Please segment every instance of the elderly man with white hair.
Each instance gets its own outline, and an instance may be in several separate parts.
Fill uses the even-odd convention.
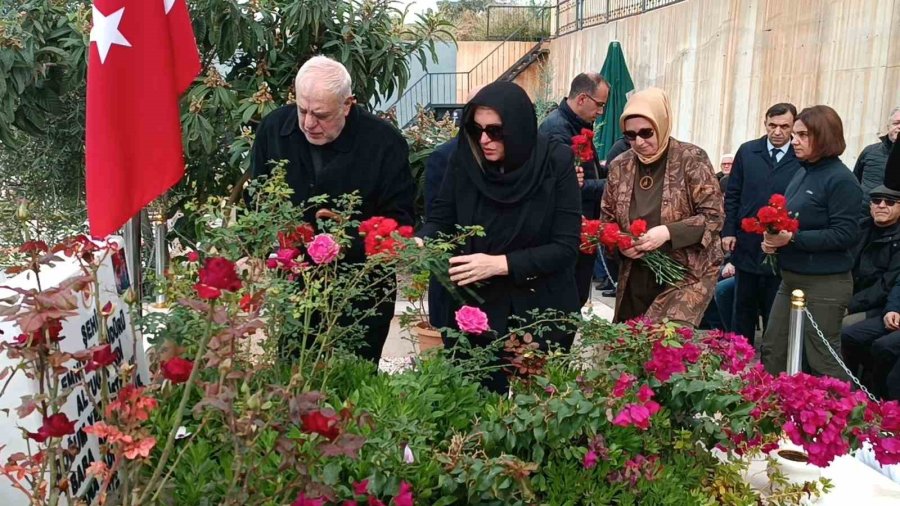
[[[334,198],[357,191],[363,200],[355,219],[363,220],[376,216],[392,218],[402,225],[414,225],[415,184],[408,163],[408,144],[397,129],[357,105],[352,93],[351,77],[343,64],[324,56],[315,56],[302,65],[295,79],[296,104],[283,106],[266,116],[258,128],[252,151],[251,167],[253,177],[269,174],[274,162],[286,160],[286,181],[293,190],[292,201],[299,206],[311,197],[322,195]],[[364,346],[357,354],[378,363],[394,312],[395,280],[381,283],[376,298],[383,301],[357,302],[357,309],[365,311],[375,305],[375,316],[365,318],[361,323],[367,327]],[[364,244],[355,236],[351,248],[344,252],[344,262],[356,263],[365,261]],[[316,209],[309,209],[305,218],[310,223],[315,223]]]
[[[862,207],[864,216],[868,215],[870,195],[872,190],[881,184],[885,176],[885,166],[892,147],[900,134],[900,105],[893,108],[888,117],[884,135],[879,137],[878,142],[869,145],[864,148],[857,159],[853,171],[864,191]]]

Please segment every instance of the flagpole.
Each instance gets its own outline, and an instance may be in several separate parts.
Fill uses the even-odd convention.
[[[141,210],[125,224],[124,239],[128,271],[131,284],[135,296],[137,315],[139,318],[142,314],[142,290],[141,255]]]

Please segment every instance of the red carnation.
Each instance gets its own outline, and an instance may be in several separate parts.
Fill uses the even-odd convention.
[[[176,384],[183,383],[188,380],[192,371],[194,365],[192,361],[187,360],[180,357],[175,357],[167,361],[166,361],[161,364],[161,370],[163,377]]]
[[[199,276],[201,284],[222,290],[234,292],[240,289],[242,284],[237,274],[234,263],[222,257],[211,257],[206,260],[204,267],[200,269]]]
[[[770,206],[777,208],[786,208],[786,196],[779,194],[773,194],[770,198],[768,202]]]
[[[764,233],[765,229],[759,222],[756,218],[745,218],[741,220],[741,229],[748,233],[756,234],[760,234]]]
[[[199,253],[195,251],[189,251],[186,255],[187,260],[190,262],[197,262],[199,259]]]
[[[301,430],[305,433],[310,434],[315,433],[320,435],[331,441],[337,438],[339,434],[338,419],[337,415],[330,410],[317,410],[301,416]]]
[[[774,224],[778,220],[779,216],[779,210],[773,207],[769,206],[764,207],[760,208],[757,214],[757,218],[759,222],[765,225]]]
[[[630,231],[632,236],[636,238],[640,237],[647,232],[648,227],[646,221],[642,219],[637,219],[632,222],[630,226]]]
[[[414,232],[413,227],[409,226],[400,226],[397,230],[398,234],[402,237],[406,238],[410,238],[413,236]]]

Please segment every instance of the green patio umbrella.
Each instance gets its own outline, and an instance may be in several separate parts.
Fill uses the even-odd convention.
[[[598,133],[595,137],[595,145],[600,160],[604,160],[611,147],[621,135],[621,130],[618,119],[624,110],[628,95],[635,89],[627,66],[621,45],[618,41],[614,41],[609,44],[605,60],[600,73],[609,83],[611,87],[605,113],[596,119],[596,128]]]

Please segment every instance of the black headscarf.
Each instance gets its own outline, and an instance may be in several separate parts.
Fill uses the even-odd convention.
[[[454,165],[462,168],[478,189],[485,197],[502,204],[514,204],[530,196],[539,185],[548,166],[546,162],[549,152],[547,138],[538,135],[536,115],[533,104],[523,89],[512,82],[494,82],[484,87],[464,108],[462,118],[463,126],[460,130],[457,150],[454,156]],[[473,121],[476,109],[480,106],[489,107],[497,112],[502,121],[505,156],[501,162],[494,164],[484,159],[478,140],[471,138],[464,126]]]

